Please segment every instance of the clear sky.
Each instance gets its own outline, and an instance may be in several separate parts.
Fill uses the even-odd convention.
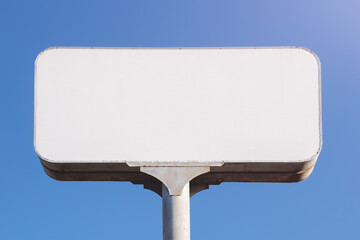
[[[132,183],[104,182],[61,182],[51,179],[45,174],[33,148],[33,107],[34,61],[39,52],[51,46],[142,47],[215,47],[238,46],[304,46],[314,51],[320,58],[322,65],[323,138],[324,145],[313,174],[305,181],[298,183],[224,183],[197,194],[191,200],[191,235],[193,239],[360,239],[360,179],[359,174],[360,162],[360,106],[360,0],[316,0],[250,1],[208,0],[160,1],[147,0],[111,1],[72,1],[0,0],[0,159],[1,163],[0,186],[0,239],[53,239],[162,239],[161,198],[154,193]]]

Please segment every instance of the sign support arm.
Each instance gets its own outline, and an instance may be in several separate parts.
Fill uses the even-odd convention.
[[[163,240],[190,240],[190,182],[193,178],[210,171],[210,167],[163,167],[159,166],[157,167],[141,167],[140,170],[145,173],[157,178],[162,182],[162,196],[163,218]]]

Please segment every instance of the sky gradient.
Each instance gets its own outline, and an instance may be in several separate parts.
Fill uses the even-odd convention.
[[[332,0],[236,1],[155,1],[149,0],[115,1],[18,1],[0,0],[0,106],[1,110],[0,127],[1,168],[0,181],[0,239],[62,239],[162,239],[161,197],[132,183],[104,182],[62,182],[51,179],[45,174],[33,148],[34,60],[42,50],[52,46],[137,47],[236,47],[259,46],[301,46],[311,49],[319,56],[322,66],[322,92],[323,148],[313,173],[307,180],[299,183],[224,183],[197,194],[191,200],[191,239],[359,239],[360,213],[359,170],[360,164],[359,129],[360,115],[360,64],[360,2],[355,0],[336,1]]]

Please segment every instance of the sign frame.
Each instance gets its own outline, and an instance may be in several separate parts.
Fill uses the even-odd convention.
[[[69,181],[128,181],[139,184],[143,184],[147,188],[161,194],[161,182],[158,180],[141,171],[141,167],[152,167],[161,165],[157,163],[140,165],[131,161],[124,163],[109,162],[107,163],[81,162],[58,162],[48,159],[37,150],[36,141],[36,120],[37,84],[36,82],[38,65],[39,60],[44,53],[58,49],[160,49],[164,50],[169,49],[202,49],[200,50],[212,49],[295,49],[308,52],[313,55],[317,62],[318,68],[318,91],[319,119],[319,148],[317,152],[309,158],[295,162],[224,162],[208,163],[207,166],[211,169],[206,173],[198,176],[191,180],[190,184],[192,189],[201,189],[213,184],[219,184],[222,182],[298,182],[306,179],[312,172],[322,147],[321,106],[321,64],[319,58],[311,50],[301,47],[253,47],[219,48],[74,48],[55,47],[47,49],[40,53],[35,62],[35,123],[34,146],[37,153],[46,173],[51,177],[58,180]],[[207,164],[191,163],[186,166],[201,167]],[[174,165],[167,163],[160,166],[183,166],[180,162]]]

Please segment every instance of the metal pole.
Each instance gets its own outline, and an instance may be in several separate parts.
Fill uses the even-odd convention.
[[[163,183],[162,187],[163,221],[163,240],[190,240],[190,203],[189,186],[188,182],[184,187],[181,195],[177,196],[168,194],[169,192],[167,188]]]

